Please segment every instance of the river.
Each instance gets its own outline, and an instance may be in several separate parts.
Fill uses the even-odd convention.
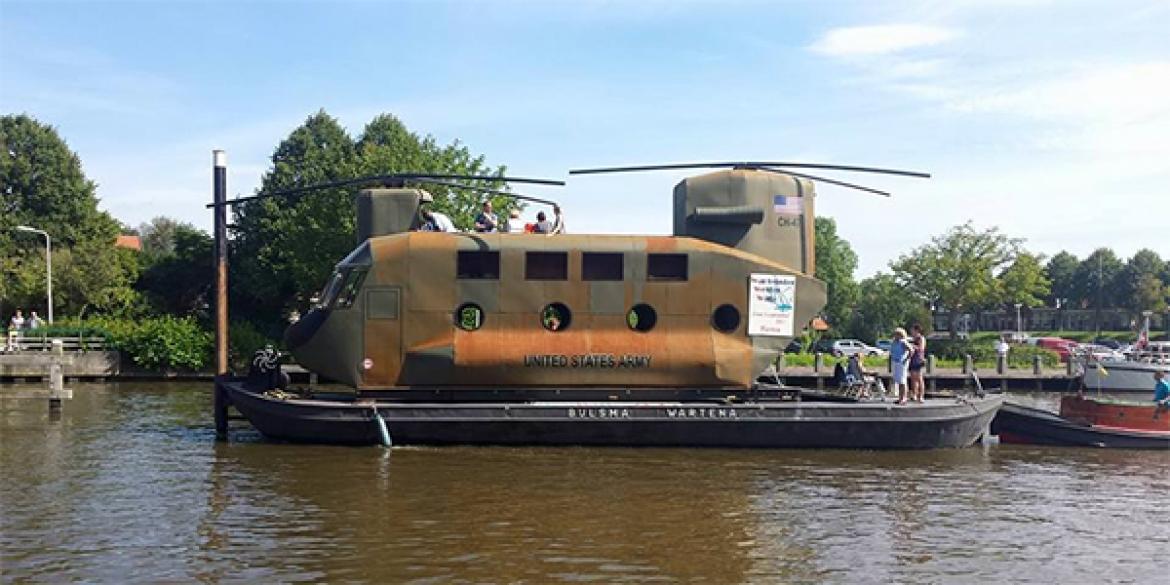
[[[214,442],[208,383],[77,384],[59,419],[51,420],[42,400],[2,398],[11,387],[0,387],[0,581],[201,582],[356,581],[407,583],[516,582],[696,582],[700,583],[857,582],[1165,582],[1170,544],[1170,453],[1006,446],[920,452],[465,447],[403,448],[307,446],[268,443],[245,426],[235,427],[231,443]]]

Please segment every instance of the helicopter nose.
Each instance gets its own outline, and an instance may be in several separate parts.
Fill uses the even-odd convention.
[[[284,334],[284,340],[285,346],[290,350],[294,350],[302,346],[310,340],[318,331],[328,317],[327,311],[319,309],[313,309],[306,315],[296,322],[289,325]]]

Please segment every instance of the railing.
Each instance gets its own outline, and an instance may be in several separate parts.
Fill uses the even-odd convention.
[[[64,352],[95,351],[103,351],[107,349],[106,341],[103,337],[89,336],[66,336],[34,335],[16,334],[0,339],[0,352],[12,353],[17,352],[47,352],[52,351],[52,344],[54,340],[61,340]]]

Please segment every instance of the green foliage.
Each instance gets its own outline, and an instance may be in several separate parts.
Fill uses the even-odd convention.
[[[294,309],[305,312],[309,299],[326,280],[334,265],[355,247],[354,189],[348,187],[310,191],[294,197],[262,199],[237,207],[233,246],[233,304],[265,328],[283,322],[283,317]],[[442,147],[430,136],[421,137],[408,131],[400,121],[389,115],[380,115],[370,122],[359,139],[354,141],[334,118],[322,111],[311,116],[275,148],[271,168],[263,177],[260,191],[274,191],[363,176],[401,172],[502,175],[503,167],[489,168],[481,156],[473,156],[466,147],[457,142]],[[435,199],[434,208],[447,212],[458,226],[469,227],[480,202],[476,194],[427,185]],[[513,201],[501,197],[494,200],[500,213],[506,213]],[[500,187],[498,182],[481,182],[481,186]]]
[[[36,234],[15,232],[14,226],[27,225],[46,231],[52,240],[53,255],[54,309],[60,315],[78,312],[85,306],[104,311],[119,311],[135,304],[135,293],[129,286],[135,275],[133,263],[127,261],[113,245],[120,228],[112,217],[98,209],[94,183],[84,176],[80,161],[52,127],[24,115],[0,116],[0,151],[7,155],[0,157],[0,260],[0,305],[38,309],[45,314],[46,263],[44,238]]]
[[[213,337],[192,318],[177,318],[170,315],[139,320],[130,320],[101,317],[86,321],[86,325],[104,333],[111,347],[123,351],[136,365],[147,369],[164,371],[187,370],[199,370],[210,362],[213,346]]]
[[[1079,296],[1080,292],[1076,279],[1076,272],[1080,263],[1075,256],[1067,252],[1062,251],[1051,258],[1045,267],[1045,274],[1050,282],[1050,292],[1047,298],[1049,306],[1057,306],[1057,299],[1063,299],[1063,303],[1079,304],[1080,300]]]
[[[848,242],[838,236],[835,220],[828,217],[817,217],[815,221],[815,255],[816,277],[824,281],[827,287],[827,302],[824,312],[827,321],[834,330],[843,331],[849,323],[849,317],[859,295],[858,285],[853,278],[853,274],[857,267],[858,259]]]
[[[1170,288],[1162,282],[1162,271],[1165,265],[1157,253],[1148,249],[1143,249],[1134,254],[1116,277],[1115,288],[1122,301],[1122,305],[1136,315],[1146,310],[1158,312],[1165,311],[1169,302]]]
[[[1030,307],[1041,305],[1043,301],[1050,293],[1051,282],[1046,275],[1041,262],[1041,257],[1021,250],[1012,262],[998,277],[998,301],[1005,306],[1017,304]]]
[[[888,338],[896,327],[908,327],[915,323],[920,323],[927,332],[931,327],[931,313],[919,297],[910,294],[890,275],[880,273],[862,281],[860,285],[860,297],[849,321],[849,336],[872,342],[882,338]]]
[[[144,250],[141,259],[143,267],[137,283],[137,288],[146,298],[155,313],[193,316],[203,321],[209,320],[209,307],[212,301],[214,275],[211,261],[213,244],[211,236],[191,225],[164,218],[155,218],[151,223],[168,225],[167,242],[157,241],[151,245],[153,251]]]
[[[942,360],[956,360],[960,362],[965,359],[965,355],[971,355],[974,361],[978,363],[994,365],[998,358],[994,342],[952,339],[943,340],[929,340],[927,346],[929,355],[933,355]],[[1008,355],[1008,366],[1014,368],[1031,368],[1035,356],[1040,356],[1042,367],[1059,367],[1061,363],[1058,353],[1049,350],[1027,345],[1012,345]]]
[[[1121,296],[1116,285],[1123,270],[1124,265],[1110,248],[1099,248],[1079,264],[1075,274],[1075,280],[1077,284],[1077,291],[1076,298],[1080,299],[1082,307],[1109,308],[1117,307]]]
[[[957,327],[956,317],[961,310],[976,308],[995,301],[1000,287],[994,275],[1016,258],[1020,241],[1008,237],[995,228],[979,231],[969,222],[952,229],[891,263],[895,279],[910,293],[949,311],[952,317],[949,327],[953,337]]]
[[[236,372],[246,372],[250,366],[252,357],[256,351],[270,345],[277,348],[282,345],[279,341],[268,336],[254,325],[246,321],[237,321],[231,323],[229,327],[229,361]]]

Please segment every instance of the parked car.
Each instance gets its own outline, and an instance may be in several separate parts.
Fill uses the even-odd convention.
[[[1093,344],[1106,347],[1113,350],[1120,350],[1122,346],[1122,343],[1114,339],[1099,337],[1093,340]]]
[[[1050,350],[1056,352],[1060,357],[1061,362],[1068,362],[1070,356],[1075,350],[1078,344],[1074,341],[1066,339],[1053,337],[1029,338],[1030,343],[1034,338],[1036,347]]]
[[[860,354],[864,356],[877,356],[884,355],[886,352],[880,348],[868,345],[856,339],[841,339],[834,342],[832,348],[832,354],[839,357],[844,356],[850,356],[856,354]]]
[[[803,342],[799,339],[793,339],[786,347],[784,350],[784,353],[796,354],[803,352]]]
[[[833,353],[833,346],[836,340],[832,339],[819,339],[813,344],[812,351],[814,353]]]
[[[875,344],[878,348],[888,353],[892,345],[892,339],[878,339]]]

